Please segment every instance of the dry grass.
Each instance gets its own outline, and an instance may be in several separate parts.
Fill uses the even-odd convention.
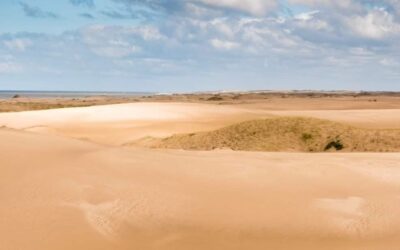
[[[144,102],[168,102],[201,103],[221,105],[241,105],[252,109],[273,110],[336,110],[359,109],[400,109],[400,93],[380,92],[302,92],[290,91],[288,92],[261,92],[209,93],[178,94],[166,95],[121,96],[105,96],[69,97],[31,98],[16,95],[16,98],[0,99],[0,112],[12,112],[72,107],[79,107],[114,104],[121,103]]]
[[[357,128],[342,124],[330,121],[311,118],[293,117],[281,117],[269,119],[249,121],[229,126],[215,131],[176,135],[164,139],[157,143],[155,147],[168,148],[177,148],[189,150],[208,150],[228,148],[233,150],[254,151],[283,151],[306,152],[340,151],[349,152],[400,152],[400,130],[374,130]]]
[[[57,109],[61,108],[82,107],[101,105],[115,104],[131,102],[135,102],[137,100],[133,98],[95,97],[88,97],[86,98],[20,98],[6,99],[0,100],[0,112],[15,112],[37,110]]]

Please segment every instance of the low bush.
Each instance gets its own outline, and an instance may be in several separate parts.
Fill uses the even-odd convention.
[[[209,101],[221,101],[224,99],[222,97],[218,96],[213,96],[207,99]]]
[[[337,150],[338,151],[342,150],[343,148],[344,150],[344,146],[340,139],[336,138],[336,139],[331,141],[325,146],[324,150],[327,151],[333,148]]]

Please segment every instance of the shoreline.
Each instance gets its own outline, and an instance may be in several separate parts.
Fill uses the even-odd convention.
[[[154,94],[132,93],[132,95],[121,96],[116,93],[111,93],[106,96],[87,96],[83,92],[81,97],[73,97],[69,96],[59,97],[26,97],[19,95],[14,98],[0,99],[0,112],[12,112],[34,110],[40,110],[71,107],[83,107],[112,104],[146,102],[160,102],[171,103],[175,102],[190,103],[204,103],[220,105],[241,105],[270,110],[295,110],[299,108],[303,110],[322,109],[336,110],[363,109],[395,109],[400,108],[400,92],[322,92],[304,91],[274,92],[229,92],[207,93],[175,94]],[[41,91],[36,94],[40,95]]]

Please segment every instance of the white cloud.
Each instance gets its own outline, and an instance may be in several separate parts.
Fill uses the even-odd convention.
[[[135,46],[136,45],[124,45],[118,46],[120,45],[115,45],[113,46],[104,46],[92,48],[92,51],[97,55],[105,57],[114,58],[118,58],[125,57],[140,51],[141,50],[140,48]]]
[[[223,7],[225,7],[242,11],[244,11],[251,14],[260,16],[265,14],[273,9],[277,6],[277,1],[275,0],[197,0],[199,1],[206,4],[214,6]]]
[[[384,66],[389,67],[398,67],[400,66],[400,62],[392,58],[384,58],[380,60],[379,63]]]
[[[376,9],[371,11],[367,14],[363,16],[356,16],[352,17],[347,20],[347,24],[352,31],[359,35],[363,37],[374,39],[381,39],[389,35],[397,33],[400,31],[400,25],[394,21],[394,17],[389,13],[383,9]]]
[[[141,36],[142,38],[143,39],[147,41],[154,40],[160,40],[165,38],[156,27],[150,26],[139,26],[141,27],[137,27],[129,28],[128,31],[132,33],[130,34],[135,34]]]
[[[314,14],[315,15],[319,13],[321,12],[319,10],[315,10],[315,11],[308,12],[304,12],[299,14],[295,16],[295,19],[303,21],[308,21],[314,18]]]
[[[137,25],[128,25],[126,20],[113,20],[113,24],[87,26],[58,35],[25,33],[0,35],[0,50],[13,54],[14,58],[8,61],[21,63],[24,67],[24,73],[32,70],[30,61],[42,66],[66,71],[80,73],[96,77],[96,72],[127,78],[130,83],[133,79],[132,75],[139,75],[146,79],[159,75],[179,78],[181,73],[205,75],[221,71],[223,76],[228,75],[224,67],[243,68],[243,72],[257,72],[261,75],[268,71],[272,72],[283,79],[294,72],[322,72],[321,69],[332,73],[332,78],[344,74],[346,69],[350,80],[355,74],[348,73],[357,68],[358,72],[370,72],[369,69],[393,71],[398,70],[398,61],[396,57],[399,53],[398,39],[400,18],[394,9],[365,6],[360,9],[360,1],[288,0],[289,2],[307,5],[300,8],[292,8],[293,15],[283,15],[280,10],[263,16],[276,6],[274,1],[245,0],[239,1],[217,0],[189,0],[185,2],[189,7],[167,12],[163,9],[160,15],[151,20],[144,20]],[[12,63],[1,63],[0,72],[17,72],[21,68]],[[35,48],[26,53],[17,53],[28,49],[33,43]],[[357,66],[347,70],[346,66]],[[160,82],[167,82],[162,76]],[[298,9],[306,10],[299,14]],[[162,0],[163,6],[169,5]],[[382,0],[385,2],[397,0]],[[189,59],[194,63],[187,63]],[[322,81],[319,77],[316,82]],[[151,11],[157,12],[158,8]]]
[[[22,70],[22,67],[18,64],[11,62],[0,62],[0,74],[18,73],[19,72]]]
[[[318,10],[314,10],[316,11],[304,12],[299,14],[295,16],[294,15],[293,21],[295,22],[291,23],[295,26],[306,29],[318,31],[319,30],[331,30],[332,28],[328,22],[320,18],[320,11]]]
[[[84,42],[92,52],[99,56],[114,58],[120,58],[132,55],[142,51],[140,44],[144,44],[151,41],[159,40],[165,38],[161,34],[158,29],[150,26],[134,27],[108,26],[96,25],[85,28],[81,31],[82,37]]]
[[[3,41],[4,44],[8,49],[20,51],[24,51],[33,44],[31,40],[27,39],[17,39],[19,38],[15,39]]]
[[[240,47],[240,44],[235,42],[222,40],[218,39],[214,39],[210,40],[210,43],[214,48],[224,50],[229,50],[236,49]]]
[[[256,47],[259,53],[261,52],[265,53],[269,48],[273,49],[276,51],[280,50],[280,51],[288,49],[297,47],[299,43],[298,38],[294,37],[288,31],[269,27],[265,24],[269,22],[267,20],[256,25],[245,26],[241,31],[241,37],[245,40],[247,44],[252,45],[253,48]]]
[[[400,15],[400,1],[398,0],[386,0],[390,5],[391,3],[391,5],[396,13],[398,14],[396,15]]]
[[[349,53],[352,55],[366,57],[370,57],[375,55],[376,54],[371,51],[365,48],[359,47],[349,48]]]
[[[232,25],[229,24],[225,18],[217,18],[213,20],[210,23],[216,30],[229,37],[235,36],[234,35],[234,30],[232,26]]]

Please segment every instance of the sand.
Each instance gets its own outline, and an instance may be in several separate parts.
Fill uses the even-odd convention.
[[[336,151],[345,152],[400,152],[400,129],[368,129],[351,126],[327,120],[305,117],[279,117],[281,116],[264,119],[257,119],[233,124],[217,130],[196,133],[192,132],[187,134],[177,134],[166,138],[147,140],[147,146],[154,148],[184,149],[187,150],[204,150],[227,149],[238,151],[286,152],[332,152]]]
[[[97,106],[78,108],[70,108],[46,110],[9,113],[0,113],[0,126],[27,131],[50,133],[58,135],[88,140],[103,144],[120,146],[148,136],[159,137],[164,137],[179,133],[198,131],[210,130],[222,127],[237,122],[253,119],[257,117],[266,117],[270,116],[261,111],[254,111],[237,107],[223,106],[207,104],[172,103],[135,103],[133,104],[122,104]]]
[[[316,118],[325,119],[338,122],[343,123],[362,128],[381,129],[400,129],[400,109],[392,109],[378,110],[374,109],[372,110],[315,110],[293,111],[294,110],[286,111],[269,111],[268,113],[272,115],[287,116],[294,116],[311,117]]]
[[[199,152],[176,150],[155,150],[125,146],[129,141],[148,136],[165,136],[178,132],[183,133],[195,130],[210,130],[249,118],[270,116],[272,111],[254,110],[239,106],[171,103],[167,105],[152,103],[140,103],[55,110],[0,114],[0,138],[0,250],[83,249],[296,249],[364,249],[384,250],[397,249],[400,244],[400,153],[378,154],[371,153],[327,154],[237,152],[226,150]],[[372,118],[381,112],[377,110],[368,110],[358,119],[369,119],[373,125],[379,127],[380,121]],[[384,114],[393,118],[395,110]],[[353,119],[347,122],[356,124]],[[339,117],[344,113],[337,111]]]
[[[253,119],[261,119],[276,116],[299,116],[319,118],[339,122],[358,127],[376,129],[400,129],[400,109],[344,110],[277,110],[263,109],[258,105],[220,105],[189,103],[130,103],[121,104],[74,108],[70,108],[9,113],[0,113],[0,126],[39,133],[51,134],[85,140],[107,145],[121,146],[134,144],[138,140],[153,137],[161,138],[171,136],[175,134],[215,130],[232,124]]]

